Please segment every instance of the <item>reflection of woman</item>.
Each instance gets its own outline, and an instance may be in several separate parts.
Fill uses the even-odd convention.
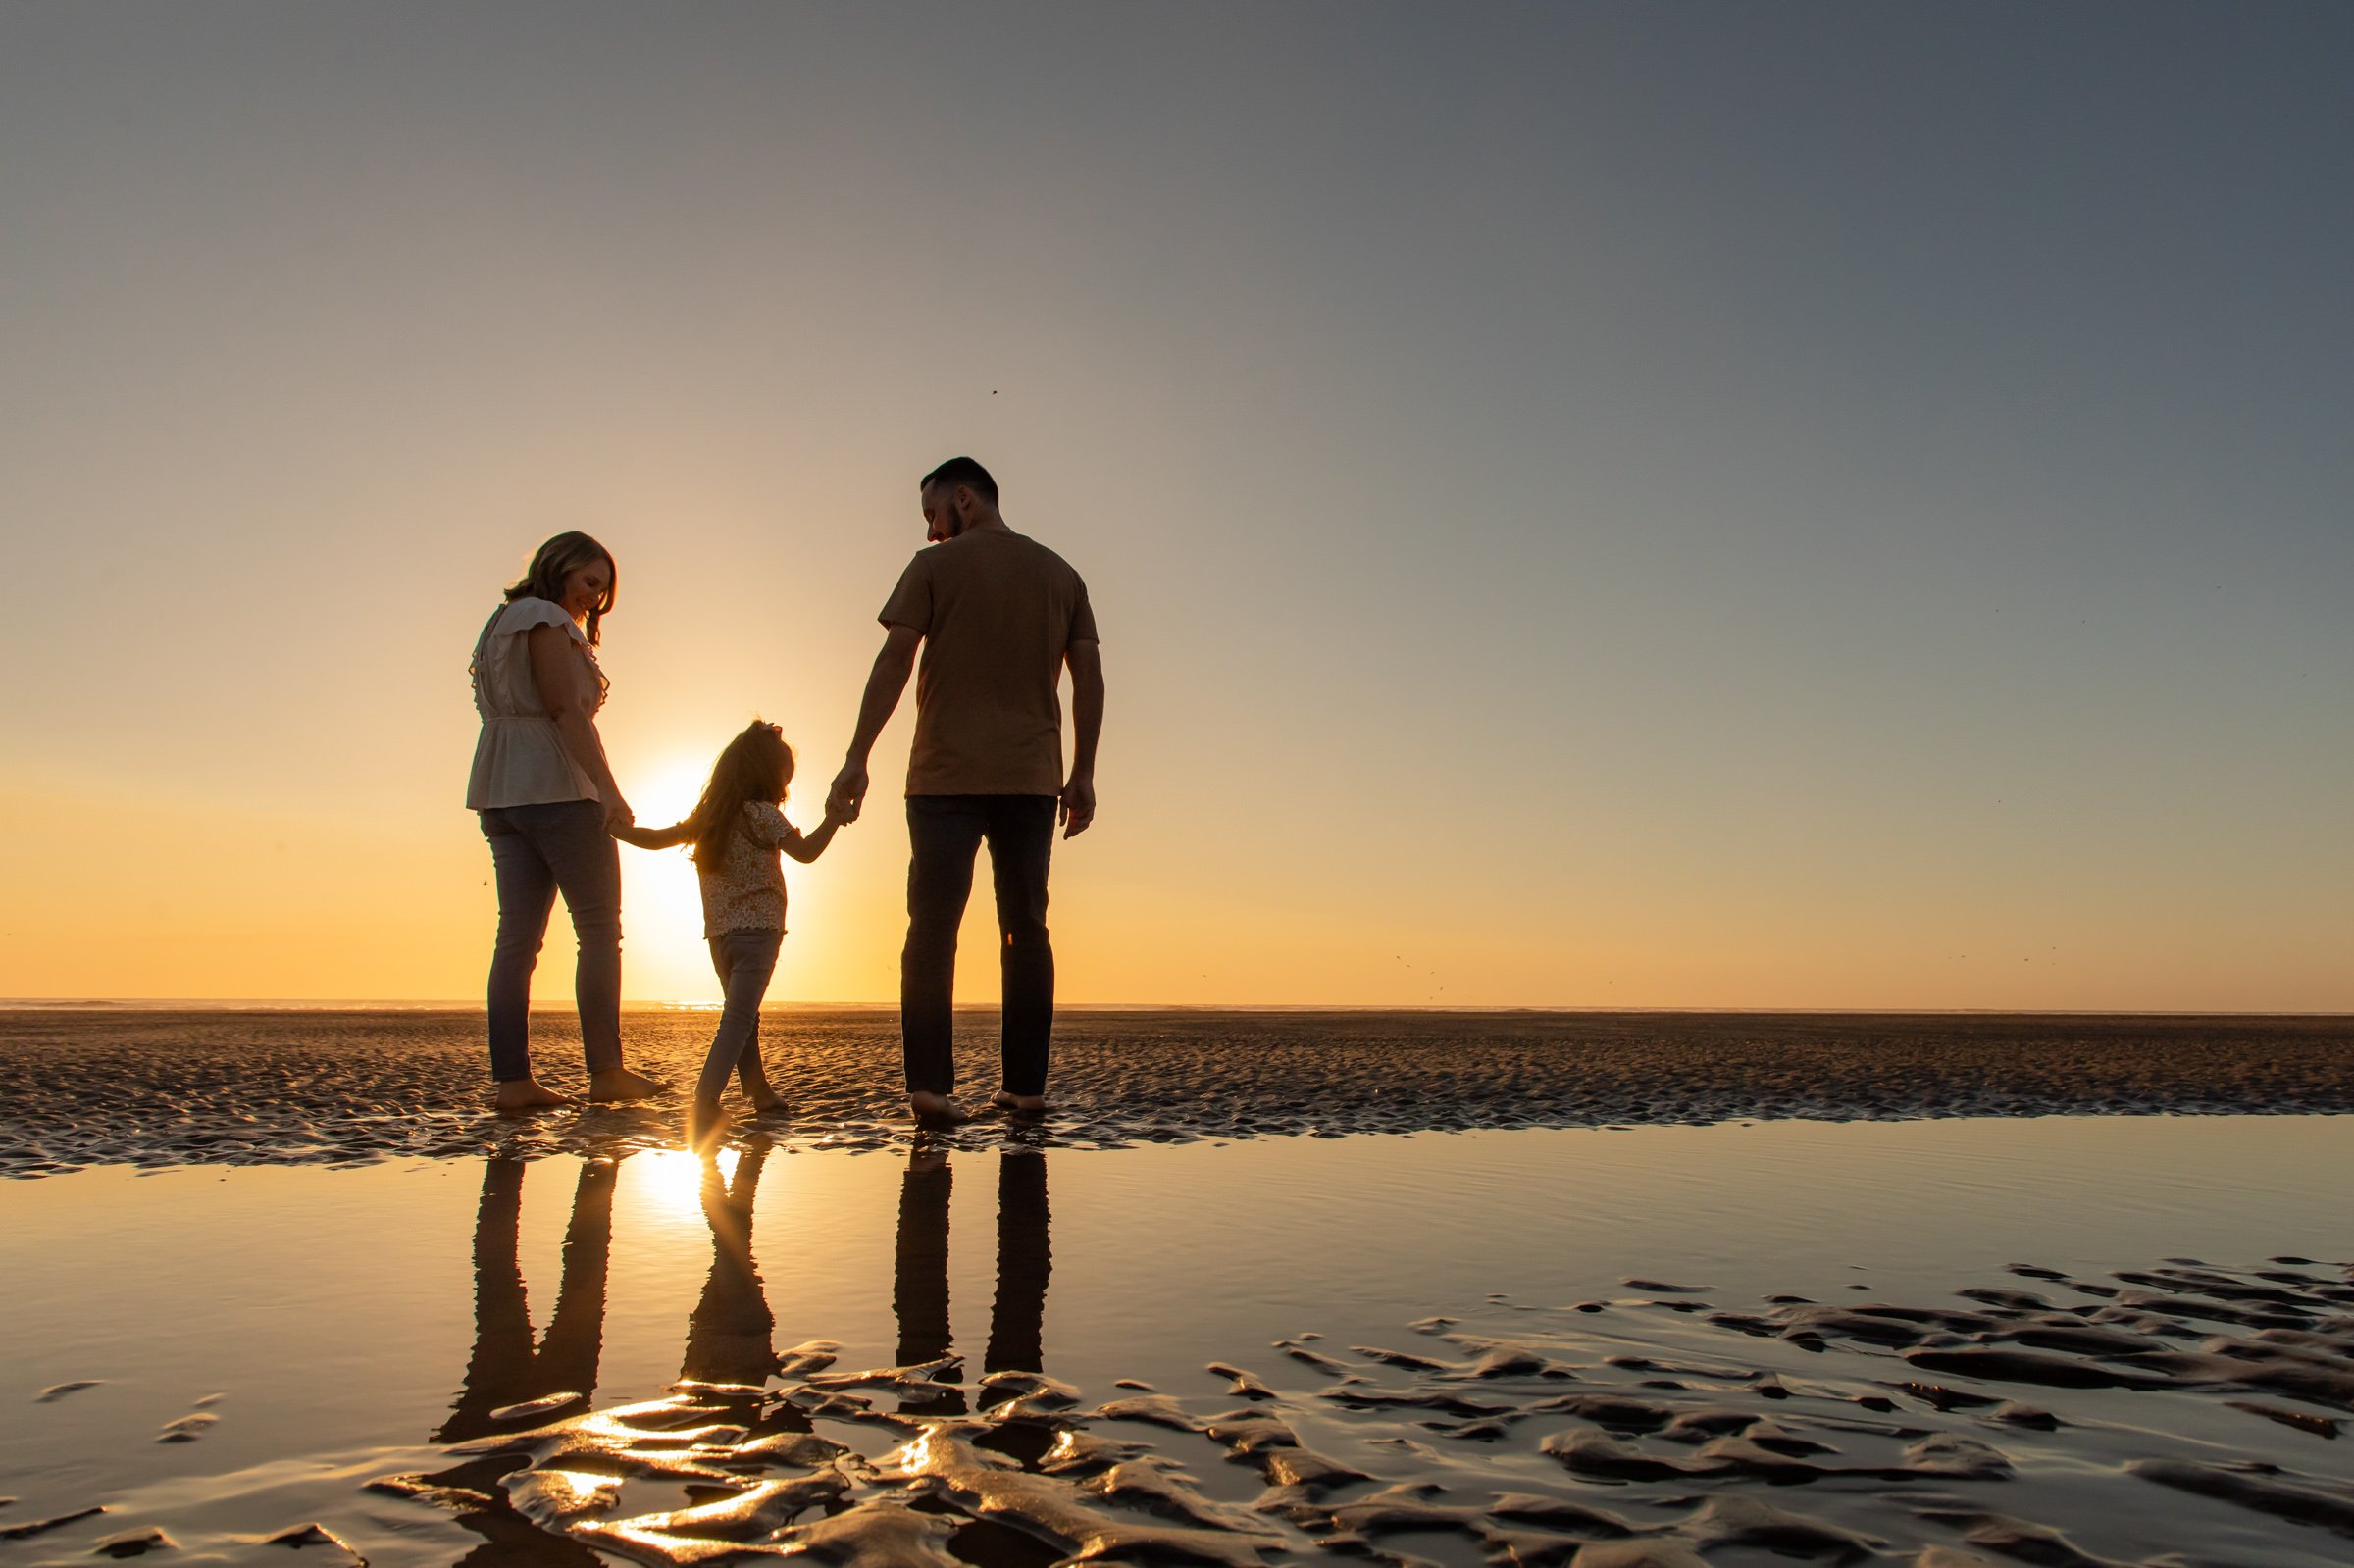
[[[487,994],[489,1053],[501,1110],[570,1103],[570,1098],[535,1081],[528,1047],[530,982],[557,891],[563,894],[580,944],[575,986],[591,1100],[633,1099],[658,1091],[660,1086],[624,1068],[619,1031],[620,958],[620,873],[611,828],[630,824],[633,816],[611,774],[593,721],[606,689],[594,653],[602,618],[614,605],[616,571],[610,554],[589,535],[573,531],[546,540],[477,639],[471,673],[482,725],[466,804],[478,812],[494,860],[499,918]]]
[[[585,1162],[580,1171],[563,1248],[560,1284],[553,1315],[536,1349],[518,1252],[524,1162],[504,1158],[486,1161],[474,1241],[476,1337],[462,1389],[447,1422],[434,1436],[435,1442],[458,1442],[511,1428],[490,1419],[491,1410],[559,1393],[590,1395],[597,1387],[616,1168],[611,1162]]]

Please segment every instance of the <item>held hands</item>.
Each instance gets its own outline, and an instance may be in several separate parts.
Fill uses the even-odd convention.
[[[625,832],[635,825],[634,811],[617,792],[604,802],[603,828],[611,836],[624,837]]]
[[[1063,836],[1067,839],[1078,835],[1091,824],[1096,808],[1095,790],[1091,776],[1075,776],[1065,784],[1058,796],[1057,819],[1065,825]]]
[[[825,810],[828,820],[846,825],[857,821],[868,786],[868,769],[857,761],[846,761],[833,783],[828,795]]]

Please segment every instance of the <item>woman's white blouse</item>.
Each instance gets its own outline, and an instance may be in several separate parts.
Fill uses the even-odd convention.
[[[540,700],[531,671],[527,633],[540,626],[561,626],[598,680],[594,656],[579,627],[555,603],[527,596],[505,604],[490,618],[476,645],[471,670],[475,701],[483,726],[473,764],[466,804],[472,810],[597,798],[595,783],[565,752],[554,721]]]

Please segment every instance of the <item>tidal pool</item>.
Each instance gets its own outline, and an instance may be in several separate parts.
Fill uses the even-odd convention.
[[[2354,1551],[2354,1491],[2335,1432],[2353,1397],[2343,1195],[2354,1168],[2343,1117],[2198,1116],[1754,1124],[1272,1138],[1119,1149],[640,1152],[617,1159],[394,1161],[359,1168],[99,1168],[0,1189],[0,1334],[16,1419],[0,1427],[0,1532],[103,1507],[106,1512],[0,1542],[0,1561],[79,1561],[161,1529],[179,1559],[249,1560],[263,1538],[315,1521],[373,1562],[683,1560],[719,1549],[973,1561],[1030,1566],[1083,1550],[1113,1560],[1284,1560],[1336,1549],[1404,1561],[1589,1561],[1895,1560],[2151,1561],[2326,1564]],[[730,1490],[777,1477],[738,1450],[804,1431],[848,1456],[769,1442],[802,1492]],[[629,1522],[747,1495],[768,1511],[674,1531]],[[2216,1337],[2314,1368],[2237,1382]],[[608,1477],[613,1495],[571,1514],[547,1497],[582,1475]],[[1332,1464],[1321,1480],[1283,1469],[1286,1448]],[[1291,1436],[1254,1440],[1234,1421],[1254,1412]],[[439,1497],[368,1483],[435,1476]],[[566,1436],[456,1455],[556,1424]]]

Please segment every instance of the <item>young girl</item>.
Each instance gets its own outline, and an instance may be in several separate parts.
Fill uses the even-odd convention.
[[[776,726],[756,720],[723,748],[694,811],[673,827],[651,830],[632,826],[613,830],[622,840],[650,851],[691,842],[704,914],[705,934],[725,995],[722,1017],[694,1091],[696,1120],[714,1121],[731,1068],[757,1111],[776,1109],[783,1102],[766,1079],[758,1050],[758,1012],[776,964],[785,928],[786,890],[778,851],[806,864],[819,858],[841,823],[829,813],[816,830],[804,836],[779,810],[794,769],[794,756]]]

